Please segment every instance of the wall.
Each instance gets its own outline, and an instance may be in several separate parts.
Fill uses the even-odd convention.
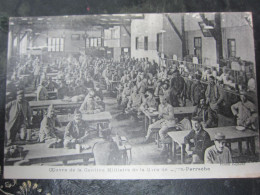
[[[215,65],[217,64],[216,47],[216,42],[214,38],[212,37],[204,37],[200,29],[195,31],[188,31],[187,34],[187,49],[189,50],[189,54],[195,55],[194,54],[194,37],[201,37],[202,43],[202,64],[209,65]]]
[[[149,60],[154,60],[158,62],[159,60],[156,48],[157,34],[158,33],[163,29],[163,15],[161,14],[145,14],[143,19],[137,19],[132,21],[131,26],[131,56],[137,58],[144,58],[148,56]],[[136,37],[139,37],[139,39],[143,44],[143,40],[145,36],[148,36],[148,49],[146,52],[143,48],[137,49],[136,48]]]
[[[171,60],[174,54],[177,55],[178,59],[182,59],[182,41],[174,30],[165,15],[163,18],[163,29],[167,32],[164,32],[162,36],[163,42],[163,53],[167,55]],[[181,14],[169,14],[169,16],[174,23],[180,34],[182,34],[181,21]]]
[[[120,47],[129,47],[127,48],[131,47],[131,38],[123,26],[121,26],[120,31]],[[130,26],[126,26],[126,29],[129,30],[127,31],[131,33],[131,29]]]
[[[252,22],[251,14],[247,13],[229,13],[225,15],[221,15],[223,29],[222,30],[222,34],[223,50],[224,58],[228,58],[227,38],[228,39],[235,39],[236,41],[236,57],[240,57],[243,60],[251,61],[251,62],[255,63],[254,45],[253,28],[249,24],[245,17],[249,17]]]

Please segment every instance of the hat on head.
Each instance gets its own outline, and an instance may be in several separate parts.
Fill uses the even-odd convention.
[[[211,75],[210,77],[209,75],[209,78],[214,80],[215,78],[215,77]]]
[[[194,117],[190,120],[195,121],[201,122],[202,121],[201,117],[196,117],[198,116]]]
[[[74,115],[81,115],[81,113],[77,107],[74,112]]]
[[[19,90],[17,93],[17,95],[24,95],[24,91],[23,90]]]
[[[214,137],[214,140],[225,140],[225,135],[222,133],[216,133]]]
[[[53,104],[50,104],[48,108],[48,112],[54,109],[54,108]]]
[[[241,95],[246,95],[246,91],[242,90],[238,93]]]
[[[108,137],[111,133],[111,130],[109,129],[101,129],[100,132],[100,136],[104,138]]]

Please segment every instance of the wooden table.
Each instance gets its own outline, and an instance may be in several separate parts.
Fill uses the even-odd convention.
[[[196,106],[191,106],[187,107],[174,107],[174,114],[177,115],[189,115],[193,114],[196,108]]]
[[[194,112],[196,108],[196,106],[191,106],[189,107],[174,107],[174,113],[175,117],[177,115],[192,115]],[[147,110],[143,110],[145,111],[141,111],[144,113],[145,117],[145,129],[146,131],[151,123],[152,125],[152,120],[157,118],[159,114],[158,111],[150,112]],[[160,128],[159,125],[158,128]]]
[[[90,148],[85,150],[79,151],[77,149],[57,148],[48,148],[48,144],[42,143],[33,144],[29,145],[24,145],[24,155],[22,159],[14,164],[15,165],[22,165],[41,164],[45,164],[54,162],[55,163],[61,162],[66,165],[68,161],[73,160],[83,160],[85,164],[88,164],[89,160],[89,159],[94,157],[92,149],[95,143],[102,140],[101,138],[96,138],[88,140],[85,144],[86,144],[90,146]],[[131,145],[128,144],[127,141],[122,141],[122,145],[118,145],[119,150],[122,155],[122,159],[124,164],[128,164],[130,162],[129,159],[131,160],[132,156],[131,155]],[[128,158],[127,150],[128,151],[130,151],[130,158]],[[6,162],[8,162],[8,159],[6,159]]]
[[[144,123],[145,129],[145,131],[147,131],[150,124],[151,125],[153,121],[153,119],[157,119],[159,114],[158,111],[150,112],[148,112],[150,111],[146,109],[146,110],[141,111],[144,113],[145,117]]]
[[[57,77],[58,75],[58,73],[47,73],[47,75],[46,73],[47,77]]]
[[[76,108],[80,107],[81,103],[82,105],[82,101],[80,102],[76,102],[66,101],[58,99],[56,100],[52,100],[36,101],[30,101],[29,104],[32,110],[47,109],[49,105],[53,104],[54,108]]]
[[[36,101],[37,97],[37,93],[35,92],[31,93],[29,93],[25,94],[25,97],[27,101]],[[48,97],[55,96],[57,100],[57,91],[48,91]]]
[[[110,112],[99,112],[101,113],[91,114],[82,114],[82,118],[84,121],[93,122],[103,122],[110,121],[112,118],[112,114],[111,116]],[[57,117],[58,121],[62,123],[66,123],[71,121],[73,120],[73,116],[69,115],[58,115]]]
[[[222,133],[226,136],[226,140],[229,145],[233,142],[238,142],[239,150],[241,154],[242,148],[242,141],[246,141],[248,146],[250,141],[252,144],[252,152],[255,153],[255,140],[254,140],[258,135],[259,134],[255,132],[247,129],[243,131],[238,131],[235,126],[228,126],[224,127],[210,128],[205,129],[209,134],[212,141],[214,140],[214,137],[216,133]],[[183,164],[185,161],[185,148],[184,137],[191,131],[175,131],[171,132],[168,132],[168,134],[171,138],[173,143],[173,150],[172,152],[174,160],[176,157],[176,144],[178,144],[181,148],[181,163]]]

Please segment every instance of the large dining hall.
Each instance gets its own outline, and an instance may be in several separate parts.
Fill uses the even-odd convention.
[[[223,164],[259,162],[259,136],[254,47],[252,16],[248,13],[198,13],[176,14],[164,13],[162,14],[110,14],[75,16],[55,16],[10,18],[8,40],[8,61],[6,79],[5,140],[4,162],[5,166],[52,165],[83,165],[88,166],[105,165]]]

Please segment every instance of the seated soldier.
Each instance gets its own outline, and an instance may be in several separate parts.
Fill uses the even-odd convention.
[[[39,141],[41,142],[45,142],[47,141],[50,145],[50,146],[56,143],[59,145],[61,143],[62,143],[63,136],[63,132],[60,131],[56,128],[55,127],[56,118],[53,105],[50,105],[48,108],[47,114],[46,114],[41,122],[40,130],[39,135]]]
[[[204,155],[206,148],[208,148],[211,144],[211,140],[209,135],[203,128],[200,122],[201,122],[201,119],[197,117],[195,117],[191,119],[192,125],[192,129],[187,136],[184,137],[184,141],[186,145],[185,151],[186,149],[187,154],[192,156],[192,164],[199,164],[204,162]],[[195,149],[191,150],[191,146],[194,144],[194,148]],[[192,143],[193,140],[193,144]]]
[[[46,89],[49,91],[55,91],[53,90],[58,89],[58,87],[59,87],[57,83],[52,80],[52,77],[49,77],[48,84],[47,82]]]
[[[79,109],[81,113],[85,113],[89,114],[98,113],[104,110],[105,109],[101,106],[103,105],[98,104],[95,98],[95,93],[93,89],[90,89],[89,93],[88,94],[85,98]]]
[[[147,143],[150,141],[150,137],[151,137],[154,131],[154,128],[158,126],[158,124],[160,128],[159,133],[160,139],[163,141],[167,136],[168,129],[176,126],[176,120],[174,116],[174,108],[167,102],[167,98],[164,96],[160,96],[160,104],[158,109],[159,115],[159,117],[158,115],[159,120],[152,124],[148,127],[147,135],[145,137],[145,143]],[[167,150],[166,149],[165,145],[163,143],[163,151]]]
[[[103,101],[104,97],[102,90],[103,89],[101,89],[99,84],[97,84],[95,88],[95,96],[100,98],[101,101]]]
[[[206,149],[204,158],[205,164],[223,164],[232,163],[232,158],[231,153],[228,147],[225,146],[225,141],[226,143],[225,137],[226,136],[221,133],[217,133],[215,136],[214,143],[214,145]]]
[[[48,92],[44,85],[44,81],[42,80],[40,83],[40,84],[37,89],[37,101],[48,100]]]
[[[62,99],[66,96],[68,96],[69,92],[69,88],[67,86],[65,81],[63,80],[62,79],[61,86],[62,87],[58,88],[57,93],[57,97],[58,99]]]
[[[94,83],[90,75],[89,74],[86,76],[86,80],[84,82],[84,86],[88,89],[94,89]]]
[[[258,116],[256,112],[256,106],[246,98],[246,92],[242,91],[241,93],[240,91],[240,97],[241,101],[237,102],[238,103],[232,105],[231,108],[233,115],[237,117],[237,125],[240,126],[248,127],[254,129],[258,128],[257,127],[257,120]]]
[[[84,121],[82,119],[82,114],[80,113],[78,109],[76,109],[74,113],[74,120],[69,122],[65,129],[64,140],[64,147],[69,148],[74,148],[76,144],[81,144],[86,142],[90,135],[89,132],[88,124]]]
[[[93,147],[93,152],[95,161],[95,165],[113,165],[118,164],[118,163],[120,159],[118,146],[117,146],[116,142],[113,141],[110,135],[111,131],[109,129],[105,129],[100,131],[100,135],[102,139],[102,140],[95,143]]]
[[[141,111],[151,108],[155,110],[157,110],[158,105],[156,100],[154,96],[152,91],[150,90],[146,91],[146,93],[147,97],[144,100],[140,107],[140,109]]]
[[[195,110],[193,114],[194,117],[199,117],[201,119],[202,123],[201,123],[204,128],[208,128],[217,127],[218,125],[218,117],[217,113],[210,108],[211,107],[206,104],[206,100],[203,98],[201,99],[200,100],[199,105],[197,105]]]
[[[140,112],[139,108],[142,103],[144,98],[142,94],[139,94],[138,89],[136,86],[134,86],[132,94],[130,95],[126,110],[126,113],[138,113]]]
[[[126,83],[125,82],[124,87],[122,94],[122,99],[121,104],[125,109],[127,106],[127,105],[131,92],[130,83]]]

